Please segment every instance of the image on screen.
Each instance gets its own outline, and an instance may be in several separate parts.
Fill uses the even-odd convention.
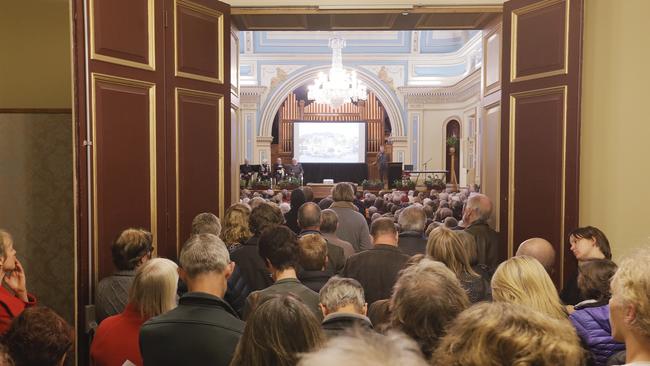
[[[294,156],[300,163],[361,163],[365,162],[365,123],[339,122],[296,122],[294,125]]]

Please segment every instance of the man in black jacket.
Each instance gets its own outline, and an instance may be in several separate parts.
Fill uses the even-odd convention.
[[[405,254],[412,256],[418,254],[425,254],[427,243],[427,239],[424,235],[424,232],[426,220],[426,215],[422,207],[414,205],[404,209],[399,216],[398,222],[400,227],[400,231],[398,245],[399,249]]]
[[[227,286],[227,280],[234,268],[225,245],[219,238],[211,234],[199,234],[191,237],[181,250],[179,275],[188,286],[189,292],[180,298],[178,307],[148,321],[140,329],[140,347],[144,366],[203,365],[225,366],[229,365],[238,342],[243,333],[244,324],[237,316],[235,312],[223,299]]]
[[[372,324],[370,320],[367,316],[367,304],[365,301],[363,288],[359,282],[350,278],[344,278],[336,276],[330,279],[321,290],[319,295],[321,309],[325,317],[322,322],[322,328],[329,339],[330,338],[341,335],[348,330],[356,328],[367,330],[372,330]]]
[[[360,282],[364,289],[367,303],[372,303],[377,300],[390,298],[393,286],[398,278],[399,272],[410,258],[408,255],[402,253],[397,246],[398,240],[398,233],[391,218],[380,218],[373,221],[370,230],[374,247],[369,250],[351,256],[347,261],[340,276],[353,278]]]

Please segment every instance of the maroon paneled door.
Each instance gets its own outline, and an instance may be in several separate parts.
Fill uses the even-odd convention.
[[[230,201],[230,186],[226,174],[230,169],[230,137],[230,102],[230,25],[228,5],[209,0],[167,0],[168,7],[174,11],[167,32],[167,38],[173,41],[173,46],[166,49],[167,64],[172,67],[166,75],[167,123],[170,139],[168,161],[173,162],[174,174],[168,174],[170,190],[168,194],[174,224],[169,226],[169,244],[173,244],[177,251],[189,235],[192,217],[201,212],[212,212],[222,217],[225,203]]]
[[[582,24],[583,0],[511,0],[504,4],[503,38],[502,141],[501,191],[505,193],[501,207],[501,232],[507,234],[508,254],[513,255],[518,245],[527,238],[540,237],[547,239],[554,245],[558,253],[554,281],[559,285],[575,271],[575,263],[569,251],[567,233],[578,225],[578,197],[581,53],[582,49]]]
[[[84,334],[86,322],[82,309],[93,302],[93,289],[97,281],[113,271],[110,245],[120,231],[128,227],[141,227],[152,231],[158,256],[176,259],[179,245],[188,235],[192,216],[205,210],[219,215],[229,200],[229,181],[223,174],[229,169],[230,117],[230,100],[230,11],[228,5],[212,0],[74,0],[75,95],[75,114],[77,125],[77,216],[79,335],[80,364],[84,364],[87,338]]]

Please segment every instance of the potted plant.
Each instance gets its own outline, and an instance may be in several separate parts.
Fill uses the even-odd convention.
[[[300,179],[295,177],[287,177],[277,183],[278,188],[291,190],[300,187],[301,183]]]
[[[361,185],[364,190],[370,189],[371,190],[376,190],[383,189],[383,182],[380,180],[366,180],[368,179],[361,181]]]
[[[456,135],[452,135],[447,138],[446,143],[449,148],[449,152],[452,154],[454,154],[458,145],[459,141],[458,137]]]
[[[428,190],[434,189],[438,191],[439,192],[443,191],[446,187],[446,186],[445,182],[441,179],[430,175],[425,179],[425,184]]]
[[[258,180],[252,184],[252,189],[255,190],[266,190],[270,188],[271,188],[271,180]]]

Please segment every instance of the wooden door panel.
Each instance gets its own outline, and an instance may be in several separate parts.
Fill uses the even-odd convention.
[[[513,42],[517,45],[513,49],[512,58],[511,81],[518,81],[566,73],[568,43],[567,14],[569,2],[562,0],[554,0],[535,3],[512,11],[512,32]]]
[[[224,80],[224,28],[223,13],[211,8],[190,1],[178,0],[174,4],[175,24],[174,28],[175,34],[175,52],[176,76],[223,84]]]
[[[177,209],[176,221],[178,229],[177,242],[178,248],[189,236],[193,217],[202,212],[211,212],[218,215],[217,204],[223,201],[223,179],[218,179],[224,175],[223,166],[224,157],[220,153],[220,149],[223,143],[224,117],[224,99],[222,95],[178,88],[176,92],[177,117],[175,134],[177,139],[176,162]]]
[[[563,210],[563,171],[565,163],[563,158],[565,126],[565,87],[535,90],[529,92],[511,95],[511,106],[510,145],[515,154],[510,166],[510,193],[509,224],[514,228],[509,233],[513,236],[508,240],[514,243],[520,243],[529,238],[542,236],[553,243],[560,243],[564,235]],[[534,220],[517,220],[518,217],[535,218]]]
[[[90,32],[91,58],[112,63],[151,70],[155,70],[155,21],[154,0],[91,0],[89,21],[90,25]]]
[[[504,3],[503,36],[503,64],[502,75],[509,75],[502,82],[502,122],[501,141],[510,141],[501,148],[501,192],[508,192],[502,198],[500,227],[508,241],[507,252],[510,257],[522,241],[532,237],[541,237],[551,241],[557,252],[554,280],[560,289],[565,279],[574,275],[575,261],[570,253],[566,232],[578,226],[578,194],[581,54],[582,50],[582,22],[583,0],[512,0]]]
[[[152,231],[155,246],[157,236],[156,153],[156,143],[155,84],[107,75],[92,74],[92,89],[93,167],[92,175],[94,203],[94,243],[97,267],[96,274],[100,279],[114,271],[111,258],[111,244],[120,231],[129,227],[141,227]]]

